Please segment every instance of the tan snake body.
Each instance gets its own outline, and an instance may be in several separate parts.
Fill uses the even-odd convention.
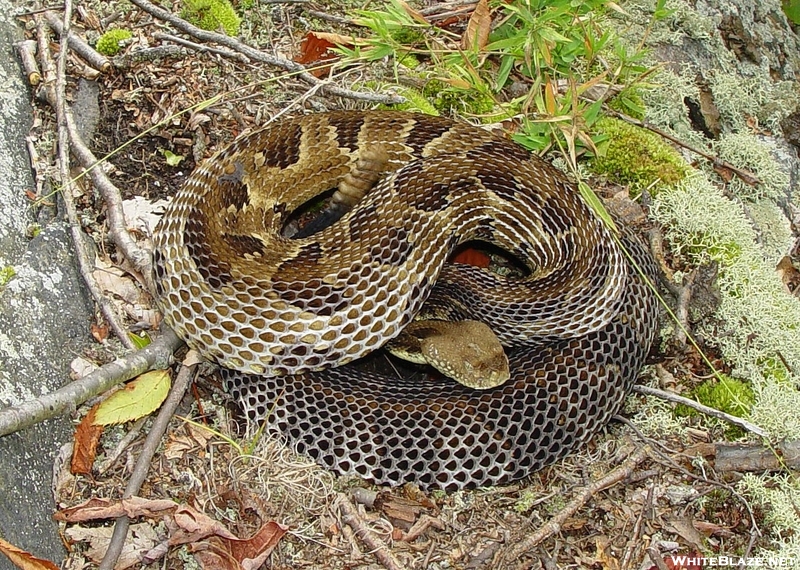
[[[424,488],[456,488],[507,482],[557,460],[587,440],[619,409],[649,350],[656,326],[655,300],[602,223],[586,207],[574,187],[559,171],[512,143],[476,127],[439,118],[398,112],[342,112],[288,119],[242,137],[197,168],[170,205],[154,235],[154,262],[158,301],[166,320],[190,346],[221,365],[226,386],[252,420],[265,419],[301,451],[338,473],[358,474],[379,484],[414,481]],[[414,318],[429,297],[431,303],[450,304],[454,319],[479,319],[489,325],[507,348],[512,379],[498,387],[482,392],[443,380],[401,380],[343,366],[380,348]],[[364,199],[335,224],[306,238],[290,239],[281,234],[289,214],[318,194],[337,187],[348,174],[359,174],[359,157],[378,145],[387,156],[386,173]],[[474,267],[445,263],[452,250],[467,240],[487,241],[513,254],[530,274],[516,280]],[[623,231],[622,241],[645,272],[652,275],[653,263],[636,239]]]

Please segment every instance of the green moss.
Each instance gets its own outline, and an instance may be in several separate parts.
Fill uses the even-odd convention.
[[[231,4],[228,0],[184,0],[184,9],[181,15],[186,19],[195,25],[203,29],[211,31],[218,31],[221,27],[228,36],[234,36],[238,35],[241,22],[240,18]]]
[[[747,383],[721,374],[721,381],[714,378],[704,382],[695,388],[693,395],[698,402],[705,405],[737,417],[744,417],[748,416],[755,400],[753,388]],[[679,416],[693,416],[699,413],[685,405],[678,405],[675,410],[675,414]],[[728,437],[735,438],[745,435],[742,429],[731,425],[725,430]]]
[[[402,86],[397,86],[398,94],[406,98],[406,102],[384,107],[399,110],[420,112],[425,114],[438,116],[439,112],[420,92],[414,89]]]
[[[108,56],[115,56],[120,50],[120,42],[131,38],[132,34],[129,30],[123,29],[110,29],[97,39],[96,46],[95,45],[97,51],[102,54]]]
[[[438,111],[448,114],[454,112],[458,112],[477,115],[483,115],[491,113],[495,107],[495,102],[491,95],[482,92],[474,88],[464,89],[452,86],[442,80],[430,80],[422,90],[422,95],[431,102]]]
[[[6,286],[16,275],[16,271],[13,266],[7,266],[0,269],[0,287]]]
[[[649,189],[654,190],[662,186],[672,186],[684,179],[689,172],[689,168],[675,149],[668,145],[658,136],[646,130],[614,118],[601,118],[595,126],[599,132],[607,136],[607,141],[600,146],[600,155],[593,160],[590,167],[595,173],[606,176],[615,183],[627,185],[633,190]]]

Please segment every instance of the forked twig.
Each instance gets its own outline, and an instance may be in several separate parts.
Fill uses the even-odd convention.
[[[627,478],[633,473],[634,469],[648,457],[651,451],[648,444],[635,452],[621,465],[604,477],[579,491],[575,497],[557,514],[535,532],[517,544],[513,548],[501,550],[495,558],[495,568],[506,567],[502,562],[509,563],[519,558],[545,540],[558,533],[565,522],[589,501],[596,494]]]
[[[297,63],[281,57],[270,55],[241,42],[236,39],[226,35],[201,29],[193,25],[172,13],[157,6],[146,0],[130,0],[133,4],[154,17],[169,23],[179,30],[205,42],[213,42],[231,49],[246,56],[250,59],[280,68],[297,75],[297,77],[313,86],[320,86],[323,91],[329,95],[374,103],[389,104],[396,104],[405,102],[405,98],[395,95],[386,95],[358,92],[336,86],[322,81],[307,71],[303,65]]]
[[[126,348],[133,349],[134,345],[109,299],[103,293],[92,273],[93,265],[77,213],[73,196],[74,181],[70,175],[69,138],[66,109],[66,60],[69,49],[69,19],[71,15],[71,4],[68,0],[65,5],[65,22],[62,26],[62,38],[57,65],[55,86],[52,90],[58,126],[58,157],[62,196],[73,241],[79,270],[90,292],[100,308],[106,322]],[[40,54],[40,58],[50,58],[49,49]],[[44,34],[44,26],[40,24],[36,33]],[[45,88],[50,91],[50,85]],[[41,17],[37,16],[39,23]]]
[[[358,538],[360,538],[380,563],[388,570],[404,570],[405,566],[398,561],[384,541],[373,532],[363,521],[359,515],[357,509],[347,497],[340,493],[337,501],[342,517],[342,521],[352,528]]]

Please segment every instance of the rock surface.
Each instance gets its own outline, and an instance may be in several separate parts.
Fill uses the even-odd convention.
[[[26,238],[26,227],[34,221],[25,190],[35,190],[24,140],[31,123],[31,110],[28,102],[29,92],[22,78],[12,43],[22,38],[12,17],[13,5],[7,0],[0,0],[0,114],[3,124],[0,135],[0,269],[12,267],[17,274],[0,290],[0,407],[18,403],[62,386],[69,379],[69,363],[90,342],[89,329],[93,308],[75,267],[68,227],[58,216],[44,227],[35,239]],[[61,446],[70,439],[70,421],[60,418],[0,439],[0,537],[25,550],[59,564],[65,553],[52,516],[55,507],[51,487],[53,461]],[[14,566],[0,555],[0,570],[11,570]]]

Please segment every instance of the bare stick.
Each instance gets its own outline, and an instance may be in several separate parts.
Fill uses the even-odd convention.
[[[761,183],[761,180],[754,174],[744,169],[739,168],[728,162],[716,156],[705,151],[692,146],[684,142],[659,128],[604,106],[605,111],[624,121],[639,127],[647,129],[672,142],[696,154],[705,158],[715,166],[729,170],[747,184],[751,186],[755,186]]]
[[[177,16],[153,4],[147,0],[130,0],[133,4],[158,19],[168,22],[178,29],[202,41],[217,43],[243,54],[253,60],[275,66],[296,74],[302,80],[314,86],[320,86],[323,91],[329,95],[374,103],[393,104],[405,102],[405,98],[398,96],[390,96],[371,93],[363,93],[341,88],[324,82],[307,72],[304,66],[284,58],[270,55],[245,44],[229,36],[200,29]]]
[[[107,323],[125,347],[131,349],[136,348],[109,299],[104,295],[93,275],[93,263],[89,256],[84,234],[78,217],[73,197],[74,184],[70,175],[69,140],[66,115],[66,60],[69,49],[67,41],[62,37],[58,60],[54,93],[56,114],[58,126],[58,143],[59,169],[62,185],[61,192],[74,245],[79,270],[90,292],[97,303]],[[71,5],[68,1],[65,7],[65,18],[71,14]],[[68,18],[62,28],[66,35],[70,34]],[[51,54],[45,53],[41,56],[48,59]]]
[[[128,231],[123,211],[121,192],[110,180],[100,165],[99,161],[82,139],[69,106],[65,106],[64,110],[67,130],[69,135],[70,148],[82,166],[89,174],[96,189],[100,192],[106,207],[106,220],[110,237],[121,253],[141,275],[146,287],[152,294],[155,290],[152,280],[152,263],[149,253],[138,246]],[[58,103],[49,80],[51,74],[52,62],[47,55],[47,40],[40,31],[39,46],[42,68],[44,72],[45,82],[42,92],[50,105],[56,108]]]
[[[378,561],[388,570],[404,570],[405,566],[399,562],[391,552],[386,543],[371,530],[362,520],[358,513],[356,508],[347,497],[340,493],[337,501],[342,517],[343,522],[350,526],[358,537],[359,537],[375,556]]]
[[[670,392],[665,391],[640,385],[634,385],[633,391],[646,395],[653,396],[669,401],[685,405],[703,414],[717,418],[737,426],[766,439],[769,439],[769,434],[762,428],[741,418],[736,417],[716,409],[706,406],[695,401]]]
[[[595,495],[601,491],[629,477],[635,468],[647,458],[650,452],[650,446],[644,446],[635,452],[621,465],[603,478],[598,480],[591,485],[579,491],[576,497],[563,509],[535,532],[509,550],[498,553],[507,563],[516,560],[545,540],[560,532],[562,525],[591,499]],[[507,567],[502,564],[495,564],[494,567]]]
[[[172,359],[173,352],[182,345],[182,342],[169,327],[163,327],[160,336],[146,347],[103,366],[88,375],[57,390],[30,401],[0,410],[0,437],[10,434],[45,420],[56,417],[70,410],[74,410],[76,406],[120,383],[152,369],[163,369],[168,367]]]
[[[781,442],[773,448],[760,445],[755,445],[728,443],[715,445],[715,458],[714,465],[717,471],[729,472],[738,471],[762,472],[780,470],[786,468],[797,470],[800,466],[800,441]]]
[[[138,458],[130,479],[122,496],[123,500],[128,499],[137,494],[145,480],[154,455],[158,448],[169,423],[188,388],[194,376],[195,365],[187,366],[182,366],[168,397],[164,402],[145,440],[142,451]],[[116,519],[114,530],[104,557],[98,568],[102,570],[113,570],[122,551],[130,522],[128,516],[123,516]]]
[[[167,33],[157,32],[152,35],[156,39],[170,41],[202,53],[205,52],[217,54],[246,64],[250,63],[250,59],[245,55],[240,53],[199,44]]]
[[[66,34],[69,46],[83,59],[92,67],[104,73],[110,72],[113,67],[109,60],[89,46],[85,41],[65,27],[59,17],[53,11],[45,11],[44,15],[50,27],[63,38],[66,30]]]
[[[30,85],[36,87],[41,81],[41,76],[35,56],[36,52],[36,42],[32,40],[26,40],[15,43],[15,46],[27,75],[28,80]]]

